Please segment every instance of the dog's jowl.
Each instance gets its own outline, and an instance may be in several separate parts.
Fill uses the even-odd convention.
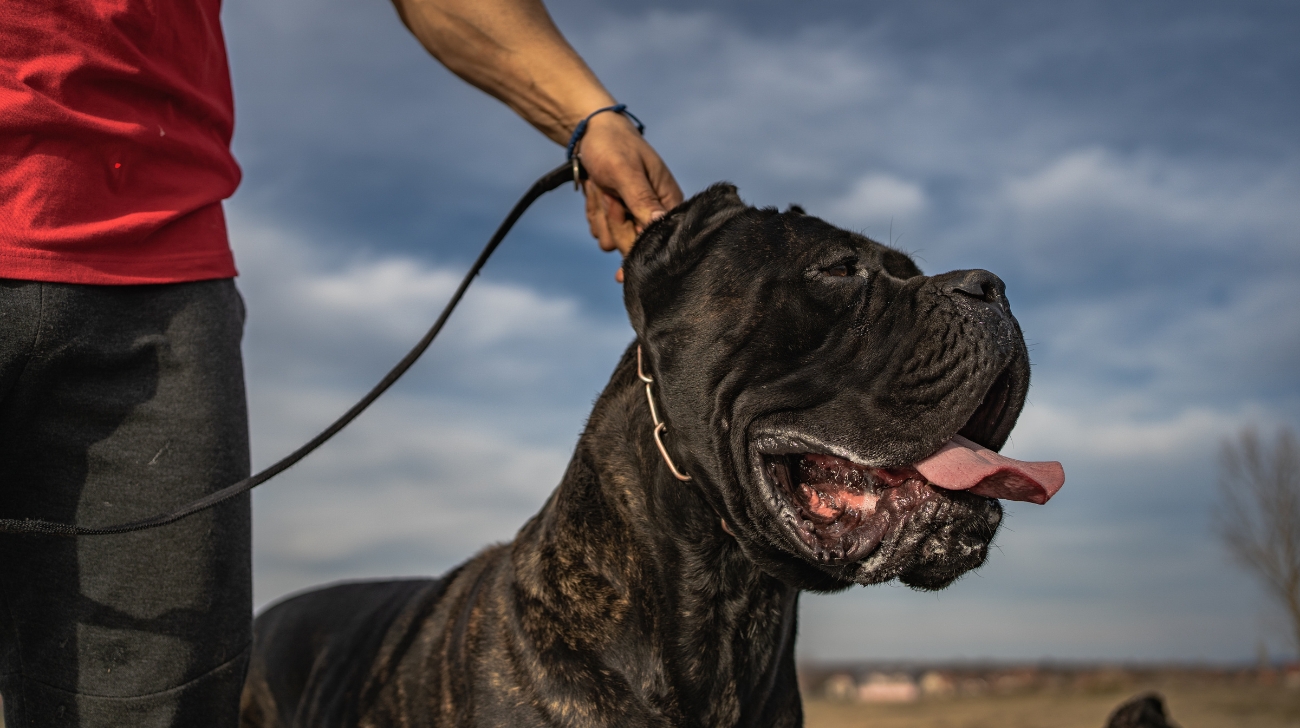
[[[624,265],[626,304],[636,336],[599,399],[558,489],[511,543],[490,547],[442,579],[343,584],[292,597],[260,615],[242,715],[245,727],[418,726],[795,726],[803,721],[793,658],[799,590],[830,591],[895,580],[919,589],[940,589],[983,563],[1002,516],[998,498],[1044,503],[1064,482],[1059,463],[1024,463],[997,455],[1023,406],[1029,381],[1028,354],[998,277],[980,269],[925,277],[907,255],[792,209],[786,212],[746,206],[729,185],[716,185],[647,228]]]

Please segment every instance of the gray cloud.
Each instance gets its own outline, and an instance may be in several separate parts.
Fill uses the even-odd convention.
[[[255,495],[256,596],[259,603],[323,580],[400,572],[441,573],[489,542],[509,539],[558,482],[590,401],[631,336],[630,329],[590,319],[570,300],[488,278],[477,282],[429,355],[405,380],[332,443]],[[462,275],[402,257],[336,256],[304,243],[284,231],[235,217],[231,234],[244,272],[239,282],[250,312],[245,346],[256,464],[263,465],[296,447],[352,404],[424,332]]]

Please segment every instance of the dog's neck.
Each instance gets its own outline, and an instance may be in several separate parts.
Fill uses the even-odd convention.
[[[564,478],[542,511],[524,527],[514,545],[512,559],[521,598],[521,623],[537,649],[555,655],[577,652],[583,665],[599,664],[614,675],[591,675],[593,681],[615,680],[623,686],[614,704],[640,704],[677,724],[740,725],[784,724],[800,714],[793,656],[798,591],[759,571],[722,526],[719,516],[698,492],[709,483],[700,474],[685,484],[672,476],[651,439],[653,430],[642,383],[636,377],[635,349],[629,349],[595,407]]]

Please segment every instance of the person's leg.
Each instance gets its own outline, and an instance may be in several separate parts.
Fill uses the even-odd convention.
[[[246,413],[240,352],[244,308],[231,280],[169,285],[116,287],[4,282],[0,292],[0,472],[0,514],[100,526],[161,513],[247,476],[249,470]],[[9,726],[235,726],[251,632],[250,506],[246,496],[166,527],[131,534],[78,538],[0,535],[0,685]]]

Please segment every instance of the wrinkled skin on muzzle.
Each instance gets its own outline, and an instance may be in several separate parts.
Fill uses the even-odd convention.
[[[926,277],[906,254],[793,209],[783,212],[746,206],[730,185],[715,185],[648,228],[625,263],[625,298],[668,428],[666,447],[736,536],[745,553],[767,572],[798,588],[829,590],[896,579],[919,588],[939,589],[983,562],[1002,515],[998,500],[929,486],[911,467],[958,434],[995,451],[1004,444],[1023,405],[1029,381],[1028,355],[1001,281],[988,271],[970,270]]]

